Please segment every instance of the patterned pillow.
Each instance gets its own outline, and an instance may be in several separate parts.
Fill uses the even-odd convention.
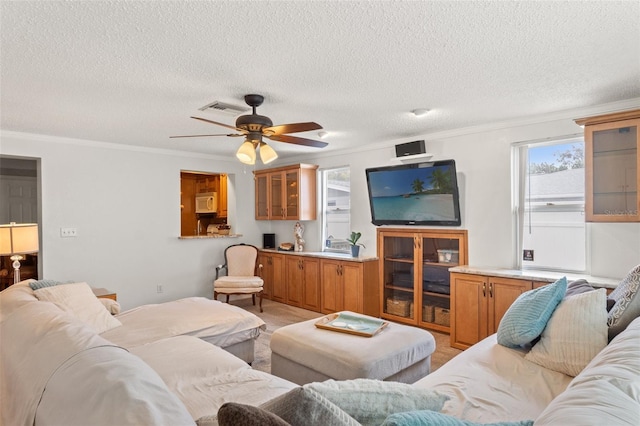
[[[640,264],[631,270],[618,286],[612,292],[608,297],[616,302],[609,312],[607,322],[609,329],[608,336],[610,341],[618,334],[624,330],[632,321],[640,315]]]
[[[500,322],[497,333],[497,340],[500,345],[511,348],[516,348],[529,343],[541,335],[551,316],[565,295],[567,287],[567,281],[565,276],[552,284],[528,291],[520,295],[509,308]]]
[[[607,345],[606,304],[606,289],[600,289],[594,291],[583,293],[564,299],[556,309],[543,332],[540,341],[525,355],[525,359],[552,370],[574,377]]]

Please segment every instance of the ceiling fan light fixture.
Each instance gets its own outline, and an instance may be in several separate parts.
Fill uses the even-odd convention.
[[[272,162],[278,158],[278,156],[274,149],[270,146],[263,142],[262,143],[261,141],[259,151],[260,149],[260,157],[263,164],[268,164]]]
[[[318,132],[318,137],[321,139],[325,139],[328,135],[329,133],[326,131],[322,131]]]
[[[237,157],[239,161],[245,164],[251,165],[255,164],[256,156],[254,145],[251,141],[246,140],[240,147],[236,153],[236,157]]]

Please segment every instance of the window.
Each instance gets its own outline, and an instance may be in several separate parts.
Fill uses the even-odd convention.
[[[584,170],[584,141],[582,137],[576,137],[553,141],[523,143],[514,146],[515,160],[515,212],[517,228],[517,243],[518,265],[523,268],[586,272],[586,235],[584,205],[585,179]]]
[[[322,181],[322,211],[323,233],[322,237],[325,242],[323,250],[328,251],[350,253],[350,246],[346,239],[350,234],[350,167],[341,167],[321,171]]]

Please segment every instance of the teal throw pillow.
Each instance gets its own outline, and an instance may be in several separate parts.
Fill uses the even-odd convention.
[[[32,290],[37,290],[42,288],[56,286],[63,283],[60,281],[48,279],[41,279],[43,280],[39,280],[31,281],[29,284]]]
[[[497,340],[500,345],[511,348],[516,348],[529,343],[541,335],[553,313],[564,297],[567,289],[567,279],[563,277],[554,283],[521,294],[509,308],[500,322],[497,333]]]
[[[458,419],[448,415],[432,411],[409,411],[411,412],[396,413],[387,417],[381,426],[430,426],[434,425],[443,426],[478,426],[482,425],[487,426],[533,426],[533,420],[517,421],[512,422],[484,423],[477,423]]]

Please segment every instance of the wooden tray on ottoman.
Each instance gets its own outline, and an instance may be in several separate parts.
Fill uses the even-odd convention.
[[[345,333],[366,337],[371,337],[377,334],[385,328],[389,323],[380,319],[352,314],[347,312],[342,312],[331,314],[321,318],[314,324],[318,328]]]

